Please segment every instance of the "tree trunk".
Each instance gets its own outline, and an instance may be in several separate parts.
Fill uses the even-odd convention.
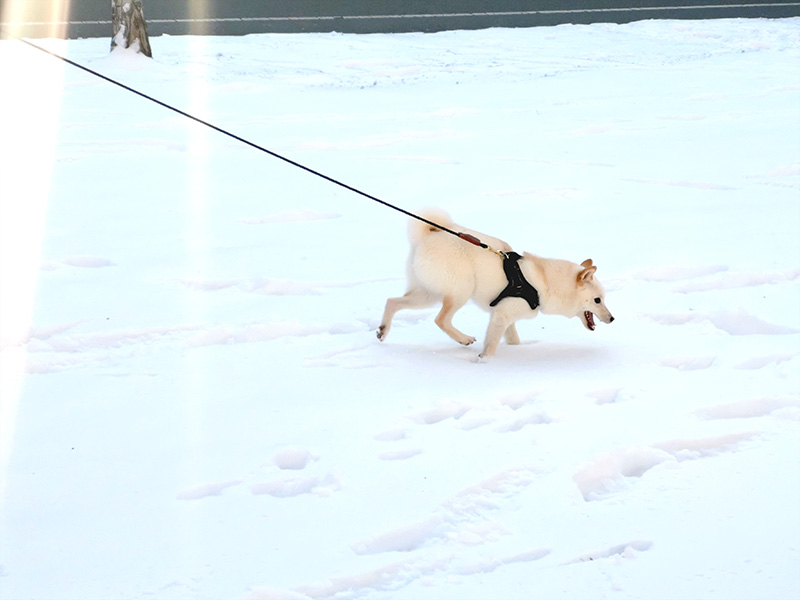
[[[149,57],[153,57],[146,30],[146,26],[143,14],[142,0],[112,0],[112,33],[111,50],[118,46],[122,48],[130,48]]]

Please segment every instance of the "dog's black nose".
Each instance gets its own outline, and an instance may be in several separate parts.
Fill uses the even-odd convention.
[[[614,321],[616,319],[612,316],[611,315],[609,322],[610,323]]]

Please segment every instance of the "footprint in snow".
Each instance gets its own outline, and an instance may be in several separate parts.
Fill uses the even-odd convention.
[[[334,475],[329,474],[324,477],[285,477],[270,481],[250,485],[250,490],[253,495],[268,495],[278,498],[288,498],[310,493],[323,497],[327,497],[340,488],[340,482]]]
[[[735,369],[746,370],[755,370],[760,369],[772,364],[779,365],[794,358],[796,356],[792,354],[775,354],[766,356],[754,357],[734,366]]]
[[[378,459],[385,461],[397,461],[410,459],[422,453],[423,449],[413,446],[399,449],[382,451],[378,455]],[[379,433],[373,436],[373,440],[381,442],[400,442],[407,439],[407,431],[402,428],[394,428]]]
[[[305,469],[308,464],[319,459],[319,457],[311,452],[307,449],[300,447],[295,446],[285,448],[274,455],[273,462],[280,470],[300,470]]]
[[[467,565],[459,569],[458,572],[463,575],[469,575],[483,573],[490,573],[504,566],[515,563],[536,561],[550,554],[551,550],[544,548],[539,548],[511,556],[494,559],[489,559]]]
[[[504,395],[499,401],[501,405],[506,406],[516,411],[527,404],[535,402],[539,397],[539,392],[534,392],[525,391],[523,392],[517,392]]]
[[[387,532],[354,543],[351,547],[358,554],[376,554],[390,552],[408,552],[430,544],[445,541],[458,544],[473,546],[490,541],[508,532],[503,526],[489,516],[503,501],[517,495],[527,488],[536,478],[540,471],[532,467],[518,467],[502,471],[461,491],[443,502],[425,517],[399,526]]]
[[[254,495],[269,495],[276,498],[289,498],[309,493],[322,497],[329,496],[341,487],[338,477],[331,473],[320,475],[286,475],[287,471],[303,471],[320,457],[305,448],[297,446],[289,446],[275,453],[268,468],[277,469],[282,474],[269,480],[248,484],[250,492]],[[197,500],[220,495],[229,488],[246,483],[242,478],[223,482],[202,484],[180,492],[177,496],[177,500]]]
[[[377,441],[387,442],[403,440],[407,437],[407,431],[402,428],[394,428],[379,433],[372,437]]]
[[[756,418],[769,415],[784,416],[791,418],[797,415],[800,408],[800,401],[794,398],[763,397],[746,400],[720,404],[698,410],[694,413],[702,418],[710,420],[727,419]]]
[[[720,311],[708,313],[699,312],[656,314],[648,314],[642,315],[662,325],[680,325],[710,323],[715,328],[731,335],[787,335],[797,333],[799,330],[768,322],[743,310],[732,310],[730,311]]]
[[[618,450],[598,456],[589,464],[576,473],[573,478],[584,499],[588,502],[600,500],[611,494],[622,491],[628,487],[633,479],[638,479],[655,466],[672,458],[667,452],[648,447],[638,447]]]
[[[635,558],[637,552],[641,552],[649,550],[653,545],[652,541],[646,540],[637,540],[611,547],[607,549],[598,551],[590,552],[579,556],[562,564],[567,565],[592,561],[618,556],[624,558]]]
[[[252,484],[248,487],[253,495],[268,495],[278,498],[288,498],[310,493],[322,497],[329,496],[341,487],[339,479],[331,473],[319,476],[315,475],[284,475],[271,480]],[[282,471],[302,471],[314,462],[318,461],[320,457],[307,449],[299,446],[291,446],[282,449],[275,454],[272,461],[273,465]]]
[[[623,388],[616,387],[614,388],[601,389],[585,394],[589,397],[594,399],[596,404],[600,405],[616,403],[626,398],[621,393]]]
[[[552,421],[551,417],[545,413],[541,412],[534,412],[510,422],[502,424],[494,430],[501,433],[520,431],[519,430],[528,425],[537,425],[550,424]]]
[[[57,260],[50,260],[42,264],[41,269],[47,271],[51,271],[59,269],[65,266],[94,269],[112,267],[117,265],[110,260],[104,258],[91,256],[72,256]]]
[[[422,453],[424,451],[419,448],[408,448],[406,449],[391,451],[386,451],[379,454],[378,459],[386,461],[391,461],[406,460]]]
[[[715,456],[721,453],[735,450],[740,443],[752,438],[755,434],[752,431],[706,438],[669,440],[649,446],[620,449],[598,456],[572,476],[586,502],[602,500],[627,489],[647,472],[664,462],[679,462]]]
[[[703,438],[671,440],[654,444],[654,448],[665,451],[671,455],[679,462],[716,456],[724,452],[733,451],[743,442],[753,438],[757,434],[754,432],[743,432]]]
[[[716,357],[711,356],[707,357],[679,357],[664,359],[659,363],[665,367],[674,368],[681,371],[690,371],[706,369],[711,367],[715,361]]]
[[[451,418],[457,420],[464,416],[473,406],[468,403],[458,400],[448,399],[441,402],[433,408],[418,411],[408,416],[415,422],[428,425],[435,424]]]
[[[242,483],[241,479],[223,482],[203,484],[183,491],[178,494],[176,498],[179,500],[197,500],[208,497],[215,496],[220,496],[224,490]]]

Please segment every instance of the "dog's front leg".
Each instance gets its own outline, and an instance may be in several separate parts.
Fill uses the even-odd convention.
[[[508,317],[501,309],[495,309],[491,315],[484,343],[483,349],[479,357],[481,359],[494,355],[499,344],[503,336],[511,325],[513,328],[513,320]]]

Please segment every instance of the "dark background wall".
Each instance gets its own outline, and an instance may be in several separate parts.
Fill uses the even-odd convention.
[[[380,0],[142,0],[149,35],[184,34],[237,35],[268,32],[346,32],[357,33],[433,31],[495,27],[525,27],[568,23],[625,22],[648,19],[765,18],[800,17],[800,3],[783,0],[751,0],[743,2],[712,0]],[[53,21],[67,22],[63,35],[70,38],[111,36],[111,0],[73,0],[67,15],[53,16],[53,7],[59,3],[49,0],[25,0],[22,14],[15,14],[15,34],[31,37],[53,36]],[[0,24],[11,21],[9,6],[13,0],[1,0],[6,7],[0,15]]]

